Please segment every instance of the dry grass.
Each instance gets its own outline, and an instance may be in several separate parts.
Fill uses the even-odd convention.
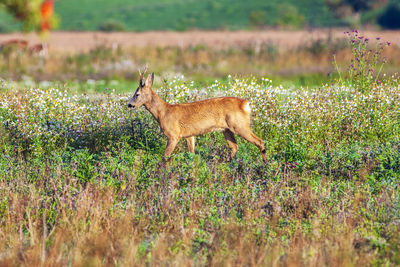
[[[61,88],[18,90],[9,89],[1,94],[0,156],[0,266],[48,266],[61,265],[84,266],[112,265],[125,266],[160,266],[340,266],[395,265],[400,263],[399,184],[399,86],[383,84],[365,96],[354,89],[334,86],[293,92],[282,87],[274,87],[266,80],[261,82],[251,78],[245,80],[236,79],[228,85],[216,83],[208,88],[208,93],[234,94],[251,100],[254,114],[253,129],[267,141],[268,164],[263,164],[256,147],[239,139],[239,153],[235,160],[227,163],[228,148],[221,135],[209,134],[198,138],[196,154],[185,153],[181,145],[168,161],[162,161],[163,142],[154,119],[145,110],[132,113],[126,107],[128,97],[102,93],[91,98],[69,95]],[[168,101],[188,101],[203,97],[193,86],[177,78],[162,93]]]
[[[331,266],[400,265],[400,197],[399,192],[400,167],[399,78],[394,75],[364,91],[353,85],[326,84],[317,88],[296,89],[273,85],[269,79],[228,77],[226,82],[216,82],[201,88],[180,76],[156,85],[158,91],[169,103],[188,102],[216,95],[233,95],[250,100],[253,110],[252,129],[266,141],[268,164],[262,163],[257,148],[239,139],[239,152],[234,161],[227,162],[228,147],[219,133],[200,136],[196,142],[196,154],[187,153],[182,143],[167,162],[162,159],[165,138],[161,136],[156,121],[145,111],[127,110],[128,95],[117,95],[105,89],[105,81],[91,81],[104,89],[95,95],[79,94],[62,84],[31,88],[14,82],[2,82],[0,93],[0,255],[0,266],[144,266]],[[286,69],[328,64],[331,49],[341,43],[316,41],[299,49],[277,52],[271,45],[214,49],[202,46],[115,48],[105,45],[71,56],[51,54],[46,58],[16,52],[2,58],[3,74],[17,77],[28,74],[38,79],[58,76],[66,78],[110,77],[127,74],[127,70],[119,66],[128,62],[128,71],[136,71],[137,66],[149,61],[153,69],[209,73],[240,72],[253,71],[260,75],[268,71]],[[391,67],[398,66],[400,49],[393,44],[385,53],[393,59]],[[337,55],[339,61],[345,61],[351,55],[343,49]]]
[[[10,208],[2,219],[0,240],[1,248],[0,265],[71,265],[78,266],[119,265],[128,266],[149,264],[160,266],[174,265],[251,266],[357,266],[370,264],[378,259],[379,246],[373,244],[379,240],[366,240],[359,237],[358,230],[365,221],[360,212],[367,208],[365,204],[382,198],[363,194],[363,183],[357,183],[353,189],[345,188],[342,198],[338,199],[322,185],[316,190],[292,177],[291,186],[286,183],[273,184],[255,200],[250,200],[243,189],[243,200],[235,199],[243,209],[243,218],[239,219],[228,215],[217,227],[201,223],[211,208],[201,195],[189,194],[185,196],[190,200],[190,208],[186,210],[178,199],[173,199],[174,192],[178,187],[175,180],[162,181],[149,187],[146,193],[138,194],[133,176],[129,176],[131,186],[124,190],[114,190],[89,184],[78,191],[73,190],[76,185],[74,179],[61,171],[60,176],[47,179],[47,185],[26,187],[22,177],[12,185],[2,182],[1,186],[10,190],[1,194],[2,199],[7,199]],[[335,205],[343,210],[333,210],[325,203],[324,199],[337,199]],[[289,190],[295,191],[290,198],[282,200],[281,196]],[[393,200],[388,196],[380,205],[390,205]],[[52,193],[45,196],[40,192],[44,188]],[[290,223],[290,228],[281,224],[286,221]],[[395,192],[389,191],[383,195],[389,196]],[[227,212],[233,212],[236,203]],[[226,185],[232,184],[227,176]],[[50,174],[43,173],[42,180]],[[51,219],[50,212],[57,217]]]
[[[200,45],[206,46],[212,49],[226,49],[232,47],[245,47],[259,43],[271,43],[277,46],[284,51],[301,47],[313,41],[329,39],[334,40],[343,38],[343,33],[344,29],[312,29],[310,30],[291,31],[275,30],[253,31],[196,31],[174,32],[138,32],[116,33],[88,32],[52,32],[48,40],[49,47],[57,53],[63,52],[68,53],[78,53],[87,52],[101,45],[116,46],[120,46],[125,49],[133,47],[176,47],[185,48]],[[395,46],[400,44],[399,31],[369,31],[363,31],[365,35],[372,39],[379,37],[392,42]],[[0,34],[0,42],[17,38],[25,39],[31,44],[41,42],[40,38],[34,34],[26,34],[15,33],[11,34]]]
[[[54,33],[49,42],[50,49],[47,58],[14,49],[4,50],[0,59],[0,69],[2,73],[2,78],[18,80],[31,76],[34,80],[56,80],[119,79],[132,78],[140,66],[148,64],[161,76],[170,76],[175,73],[184,73],[189,76],[202,77],[219,77],[231,74],[252,74],[262,76],[270,75],[277,76],[306,76],[314,74],[318,75],[321,82],[328,79],[328,75],[334,71],[332,61],[332,54],[336,52],[339,65],[350,60],[352,55],[347,46],[342,32],[334,31],[330,36],[326,30],[309,32],[233,32],[219,33],[215,32],[153,33],[128,33],[112,34],[90,33]],[[382,54],[391,60],[384,70],[390,74],[396,72],[400,64],[400,49],[395,32],[368,32],[364,34],[371,39],[379,35],[386,41],[392,41],[392,45]],[[6,39],[20,35],[7,35],[0,37]],[[31,35],[28,40],[34,39]]]

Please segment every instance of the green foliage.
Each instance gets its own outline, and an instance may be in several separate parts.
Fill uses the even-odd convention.
[[[325,3],[331,8],[335,10],[336,10],[338,16],[342,16],[346,15],[346,13],[340,12],[348,8],[352,10],[350,11],[356,13],[362,11],[369,10],[377,6],[378,5],[382,4],[383,1],[377,0],[325,0]]]
[[[71,160],[71,164],[75,164],[76,165],[76,169],[74,173],[74,174],[78,179],[81,183],[86,183],[92,180],[95,176],[95,164],[94,166],[95,160],[94,155],[90,153],[88,149],[85,149],[81,150],[76,150],[74,155],[72,156]]]
[[[126,28],[124,24],[122,22],[113,20],[106,20],[99,25],[98,29],[99,31],[110,32],[121,32],[126,30]]]
[[[296,7],[292,5],[288,4],[282,4],[278,6],[278,18],[277,25],[279,26],[292,28],[299,29],[304,27],[306,23],[306,20],[304,16],[300,14]]]
[[[345,86],[353,86],[362,92],[368,92],[379,84],[381,84],[380,77],[383,67],[387,60],[382,54],[385,47],[390,46],[391,42],[381,42],[379,36],[375,41],[374,49],[371,49],[371,44],[370,39],[358,34],[360,33],[356,29],[351,32],[345,32],[347,38],[351,47],[352,57],[347,73],[343,73],[346,77],[342,77],[342,72],[340,70],[336,61],[336,56],[334,53],[334,61],[333,61],[340,78],[339,82]]]
[[[379,25],[383,27],[383,28],[392,29],[400,29],[400,3],[395,3],[395,1],[391,1],[393,2],[389,3],[382,13],[383,14],[380,14],[377,21],[378,21]]]
[[[7,33],[11,31],[11,30],[7,23],[0,22],[0,33]]]
[[[353,27],[360,27],[361,24],[368,25],[375,24],[376,16],[380,11],[386,4],[386,1],[374,0],[325,0],[326,4],[333,12],[337,18],[342,18],[343,23],[348,26]]]
[[[276,25],[278,19],[277,10],[282,1],[274,0],[266,2],[262,0],[241,1],[221,0],[214,1],[208,0],[201,1],[171,0],[130,1],[126,0],[107,1],[103,0],[83,0],[55,1],[55,10],[61,19],[60,30],[96,30],[108,20],[126,26],[126,30],[131,31],[162,30],[184,30],[193,28],[206,29],[245,29],[250,26],[269,25]],[[286,15],[285,22],[298,25],[305,23],[315,26],[329,26],[341,24],[339,20],[335,19],[322,0],[304,0],[298,1],[286,0],[284,1],[297,9],[298,13]]]
[[[22,21],[22,31],[28,31],[37,30],[39,26],[40,22],[40,14],[39,10],[41,5],[43,1],[41,0],[4,0],[0,2],[0,7],[4,8],[16,19]]]
[[[400,158],[399,147],[394,147],[390,146],[388,147],[384,147],[381,152],[379,156],[377,156],[377,166],[371,178],[376,179],[390,183],[396,184],[400,178]]]
[[[250,13],[249,18],[249,22],[251,26],[254,26],[259,27],[265,25],[267,22],[268,14],[263,10],[257,10],[259,11],[254,11]]]
[[[224,28],[237,29],[267,25],[276,25],[293,28],[301,28],[307,25],[320,27],[329,26],[341,26],[347,23],[359,23],[349,18],[358,12],[367,13],[378,6],[385,9],[384,13],[378,19],[381,26],[389,28],[396,27],[396,13],[397,3],[393,3],[384,8],[379,0],[342,1],[320,0],[316,1],[306,0],[297,1],[291,0],[280,1],[274,0],[266,2],[261,0],[253,0],[245,2],[237,0],[233,1],[225,0],[210,1],[212,0],[186,2],[182,0],[172,0],[130,1],[126,0],[106,1],[91,0],[87,1],[69,0],[71,1],[56,1],[55,9],[61,20],[60,30],[142,31],[151,30],[185,30],[193,28],[206,29]],[[21,11],[27,19],[23,22],[23,29],[28,30],[35,28],[38,22],[38,13],[32,11],[36,9],[40,0],[30,1],[27,9],[26,1],[6,0],[4,5],[15,15],[20,16]],[[14,31],[18,26],[14,24],[10,18],[0,13],[0,18],[8,24],[13,24],[10,28]],[[361,21],[370,25],[371,20],[364,20]],[[59,25],[57,16],[54,24]]]
[[[328,259],[343,265],[366,265],[381,261],[389,265],[398,263],[398,244],[400,199],[398,189],[400,174],[399,82],[379,85],[367,94],[350,87],[327,85],[316,88],[291,89],[275,85],[268,79],[230,77],[226,83],[215,81],[201,87],[178,76],[156,89],[169,103],[179,103],[222,95],[231,95],[249,99],[252,107],[252,129],[265,140],[269,162],[263,164],[257,148],[240,138],[238,156],[230,162],[225,160],[229,152],[221,132],[196,137],[196,154],[188,153],[184,142],[180,143],[171,157],[165,161],[162,156],[166,143],[154,118],[145,109],[131,110],[125,107],[130,95],[103,91],[86,94],[59,87],[13,89],[3,82],[0,93],[0,229],[0,250],[8,252],[2,256],[2,263],[29,263],[34,262],[88,265],[98,262],[109,265],[158,265],[165,262],[173,264],[220,265],[241,262],[247,266],[256,260],[259,265],[267,265],[272,260],[284,264],[323,265]]]

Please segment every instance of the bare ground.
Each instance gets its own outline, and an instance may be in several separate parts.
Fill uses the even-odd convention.
[[[198,45],[200,44],[215,48],[223,48],[239,46],[243,46],[260,43],[269,42],[278,46],[280,50],[295,48],[315,40],[329,38],[336,39],[344,37],[343,29],[321,29],[317,30],[284,31],[280,30],[246,31],[197,31],[175,32],[163,32],[159,31],[145,32],[132,32],[114,33],[92,32],[52,32],[47,39],[51,51],[72,53],[83,52],[90,50],[99,45],[105,45],[115,47],[119,46],[123,48],[153,46],[165,47],[166,46],[177,46],[184,47]],[[366,36],[371,39],[379,37],[400,47],[400,31],[368,31],[361,32]],[[0,34],[0,43],[12,39],[23,39],[28,41],[30,45],[38,43],[42,40],[37,34],[32,33],[28,34],[16,33],[10,34]]]

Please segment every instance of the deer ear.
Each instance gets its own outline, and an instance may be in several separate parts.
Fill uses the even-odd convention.
[[[151,87],[153,84],[154,77],[154,73],[153,72],[150,76],[150,73],[146,79],[145,85]]]

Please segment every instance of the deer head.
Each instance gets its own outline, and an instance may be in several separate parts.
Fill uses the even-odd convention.
[[[135,93],[129,102],[128,105],[129,108],[138,108],[144,104],[148,103],[151,99],[152,95],[152,91],[151,88],[153,83],[154,77],[154,73],[148,75],[145,81],[143,81],[145,72],[146,72],[147,68],[147,66],[143,72],[142,71],[141,73],[139,69],[140,78],[139,81],[139,85]]]

